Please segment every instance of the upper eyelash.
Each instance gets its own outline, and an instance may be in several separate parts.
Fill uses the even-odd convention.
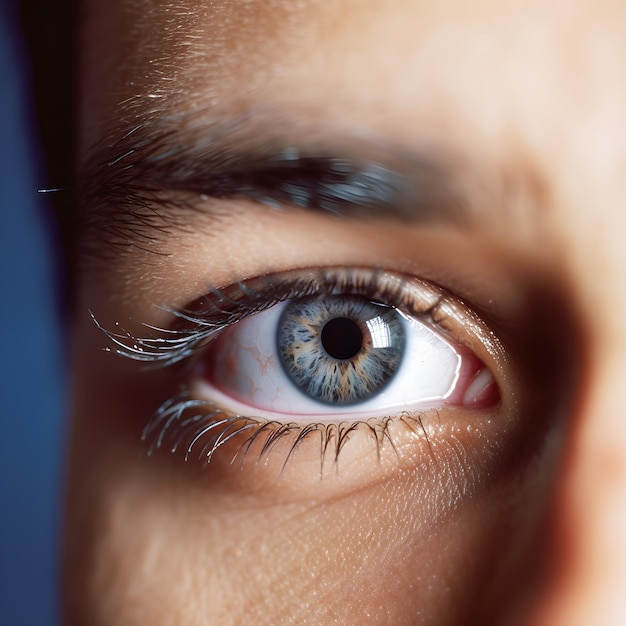
[[[406,302],[405,289],[381,281],[382,270],[328,268],[320,270],[295,270],[278,275],[274,274],[252,279],[253,288],[240,281],[221,289],[211,288],[206,295],[197,300],[186,309],[176,310],[165,307],[160,307],[172,315],[176,323],[170,328],[163,328],[144,323],[143,327],[157,334],[139,337],[127,331],[116,322],[117,331],[112,331],[102,326],[90,310],[90,314],[95,324],[116,347],[114,351],[121,356],[160,367],[166,367],[187,359],[227,328],[247,317],[271,307],[287,299],[334,293],[363,295],[400,309],[404,304],[413,316],[435,317],[437,309],[446,296],[439,292],[425,307],[416,310],[413,302]],[[207,301],[205,310],[201,310],[203,301]]]

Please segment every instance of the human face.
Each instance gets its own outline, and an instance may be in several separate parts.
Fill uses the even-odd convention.
[[[620,2],[489,2],[378,0],[227,1],[87,0],[81,30],[79,170],[83,226],[74,354],[75,395],[66,544],[66,614],[74,624],[339,623],[407,624],[498,623],[564,624],[621,623],[626,572],[626,425],[622,397],[626,381],[626,246],[626,186],[626,7]],[[251,399],[261,381],[240,370],[255,341],[234,352],[242,327],[254,338],[273,332],[266,312],[246,317],[176,363],[157,369],[113,353],[115,337],[129,357],[165,353],[155,338],[182,337],[179,312],[204,300],[214,314],[249,298],[290,297],[294,275],[314,283],[324,302],[333,294],[391,305],[446,345],[426,354],[427,369],[445,352],[472,375],[455,379],[429,404],[391,406],[385,415],[355,417],[332,401],[311,412],[260,405]],[[170,412],[167,428],[153,416],[184,389],[188,400],[216,404],[238,397],[234,413],[251,417],[226,424],[248,428],[227,441],[210,410]],[[278,427],[255,418],[299,424],[271,440]],[[357,267],[367,275],[357,286],[348,269]],[[168,452],[175,442],[195,459]],[[201,416],[184,430],[180,420]]]

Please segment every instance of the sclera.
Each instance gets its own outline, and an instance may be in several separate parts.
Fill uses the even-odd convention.
[[[406,351],[397,373],[377,395],[361,403],[344,406],[330,406],[307,397],[294,386],[281,366],[276,348],[276,327],[287,302],[283,302],[239,322],[228,329],[210,345],[199,366],[194,386],[198,397],[208,399],[230,413],[267,420],[308,424],[312,422],[332,423],[362,420],[441,407],[447,404],[477,406],[485,395],[485,385],[480,385],[474,394],[471,384],[477,380],[486,381],[487,387],[496,385],[487,368],[464,346],[455,346],[423,322],[403,314],[407,338]]]

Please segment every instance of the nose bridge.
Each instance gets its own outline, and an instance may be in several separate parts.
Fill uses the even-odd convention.
[[[601,365],[590,379],[588,393],[583,405],[570,424],[563,462],[558,480],[550,533],[552,544],[551,574],[540,601],[538,617],[530,623],[570,626],[594,624],[624,624],[626,619],[626,405],[621,398],[626,392],[626,356],[616,356]]]
[[[615,204],[624,194],[614,189],[607,194],[603,208],[598,210],[592,204],[573,212],[574,203],[569,204],[570,232],[564,237],[563,260],[569,270],[588,345],[580,365],[582,386],[577,395],[577,403],[566,425],[565,442],[552,510],[549,548],[551,560],[550,575],[530,623],[551,626],[626,624],[626,242],[622,241],[626,231],[624,212]]]

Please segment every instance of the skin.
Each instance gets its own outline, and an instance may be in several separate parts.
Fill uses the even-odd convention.
[[[251,111],[262,127],[296,144],[312,136],[324,146],[337,138],[440,155],[462,164],[458,179],[474,210],[467,224],[403,224],[390,219],[350,221],[304,212],[277,211],[248,200],[193,199],[198,207],[182,229],[171,229],[148,246],[115,245],[100,235],[105,264],[86,253],[80,267],[74,346],[74,402],[66,532],[65,605],[67,624],[411,624],[498,623],[551,625],[621,624],[625,615],[626,424],[622,399],[626,378],[626,250],[625,246],[626,98],[626,8],[620,2],[411,2],[407,0],[200,3],[87,0],[81,32],[79,174],[87,169],[92,147],[106,137],[121,138],[124,122],[168,114],[195,128]],[[144,373],[137,364],[101,350],[107,341],[86,311],[92,311],[104,328],[122,327],[141,336],[141,323],[167,325],[167,314],[154,304],[180,309],[205,293],[207,284],[221,287],[242,279],[301,267],[382,267],[439,284],[473,308],[502,341],[492,353],[470,334],[461,343],[479,354],[498,381],[502,403],[482,409],[448,409],[426,417],[422,434],[395,425],[391,431],[395,447],[383,445],[378,459],[370,436],[357,431],[336,461],[321,466],[316,444],[306,442],[281,473],[288,443],[281,444],[260,463],[230,464],[226,453],[204,468],[167,453],[148,459],[139,435],[156,408],[176,391],[181,375],[166,369]],[[207,212],[224,209],[218,220]]]

